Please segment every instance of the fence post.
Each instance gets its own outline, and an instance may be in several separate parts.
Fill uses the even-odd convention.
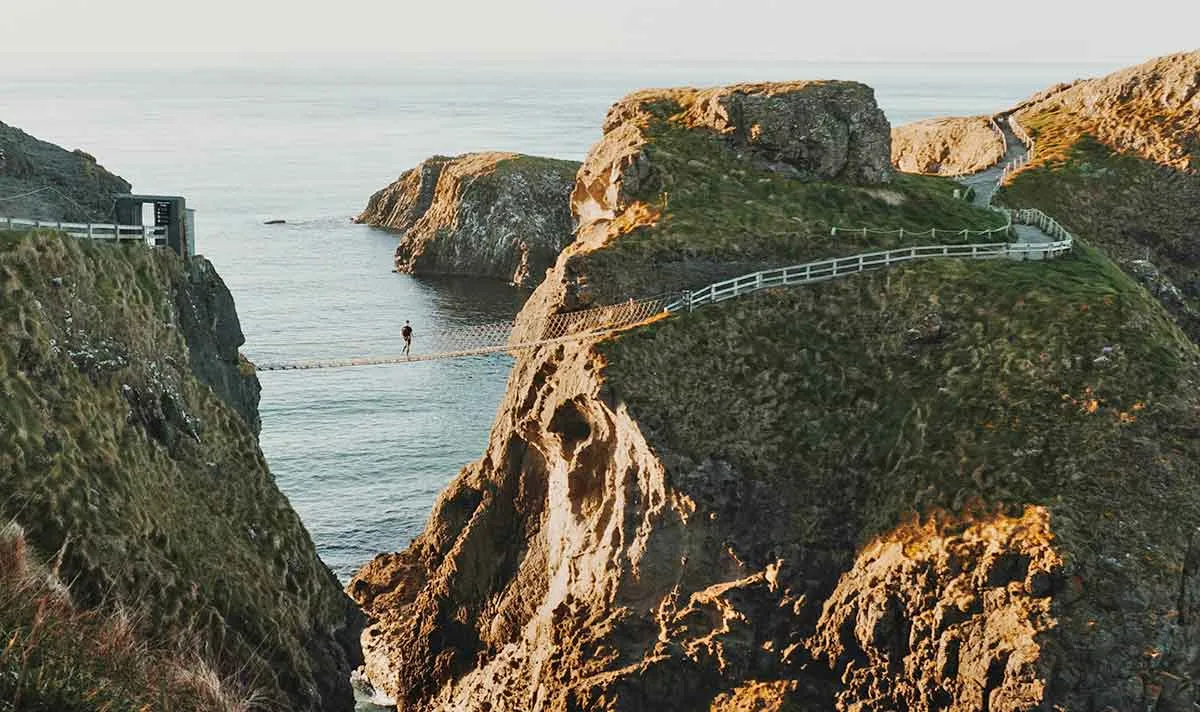
[[[901,227],[899,230],[899,238],[902,242],[904,238],[904,229]]]
[[[692,292],[689,290],[684,290],[682,294],[683,301],[687,308],[687,312],[693,312],[693,307]]]

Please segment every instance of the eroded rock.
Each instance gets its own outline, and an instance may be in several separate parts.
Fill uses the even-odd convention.
[[[979,172],[997,164],[1005,156],[1006,145],[1002,135],[989,116],[970,117],[944,117],[911,123],[892,129],[892,163],[899,171],[933,175],[958,176]]]
[[[482,153],[449,158],[436,155],[403,174],[395,183],[374,195],[357,221],[404,233],[396,253],[396,270],[415,274],[480,276],[503,279],[526,288],[536,286],[561,249],[572,240],[573,222],[567,200],[579,163],[504,153]]]
[[[925,710],[1136,709],[1161,700],[1187,708],[1200,625],[1190,614],[1195,577],[1191,541],[1200,509],[1194,433],[1200,432],[1197,354],[1140,290],[1105,263],[1082,261],[1064,278],[1050,265],[928,263],[725,303],[607,340],[548,345],[517,359],[483,459],[465,469],[440,498],[425,530],[405,552],[381,557],[358,573],[347,590],[374,619],[363,640],[369,681],[406,710]],[[820,169],[845,178],[887,175],[886,128],[867,161],[848,160],[842,97],[865,96],[860,89],[815,83],[728,90],[641,92],[615,106],[572,194],[580,229],[519,316],[524,324],[640,290],[663,289],[665,265],[692,257],[690,239],[724,230],[706,253],[723,269],[779,235],[756,236],[756,200],[783,215],[800,215],[804,202],[774,207],[758,186],[781,191]],[[812,90],[827,100],[829,155],[800,152],[811,124],[796,121],[797,141],[776,134],[756,147],[753,128],[730,108],[755,104],[729,98],[741,90],[768,97]],[[604,271],[603,258],[632,243],[652,267]],[[1098,372],[1090,359],[1116,343],[1122,354]],[[686,201],[679,195],[705,178],[721,188]],[[861,197],[853,185],[840,182],[819,195]],[[855,125],[874,126],[874,110],[864,102]],[[667,230],[684,220],[702,225],[696,233]]]

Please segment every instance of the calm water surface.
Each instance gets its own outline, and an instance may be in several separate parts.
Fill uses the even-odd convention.
[[[1055,82],[1109,71],[1107,66],[1046,64],[741,64],[717,61],[700,64],[464,64],[395,58],[232,60],[119,60],[79,57],[48,63],[23,60],[0,61],[0,120],[69,148],[83,148],[144,193],[182,194],[198,212],[199,249],[214,262],[235,295],[251,359],[270,360],[397,353],[400,325],[408,318],[421,331],[505,319],[516,312],[524,295],[503,285],[476,281],[425,281],[390,273],[395,236],[348,222],[373,192],[428,155],[502,149],[581,160],[597,137],[607,106],[631,90],[648,86],[709,85],[740,81],[825,78],[855,79],[871,84],[893,124],[940,115],[991,112]],[[463,465],[481,456],[510,364],[499,357],[329,371],[263,373],[262,446],[278,481],[310,529],[323,558],[343,579],[375,553],[401,549],[421,529],[437,494]],[[266,219],[287,219],[288,225],[264,226]]]

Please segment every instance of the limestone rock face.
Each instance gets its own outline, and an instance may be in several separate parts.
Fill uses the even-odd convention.
[[[892,129],[892,163],[899,170],[910,173],[955,176],[979,172],[997,164],[1005,155],[1005,141],[988,116],[971,117],[945,117],[916,122]]]
[[[893,710],[974,712],[1061,709],[1185,709],[1193,703],[1200,624],[1196,616],[1195,522],[1200,521],[1199,354],[1147,295],[1101,257],[1088,252],[1061,263],[929,262],[732,301],[638,327],[615,337],[549,345],[518,357],[483,459],[467,467],[441,496],[424,532],[403,553],[383,555],[357,573],[347,590],[373,621],[363,636],[367,678],[403,710],[646,710]],[[786,163],[791,138],[776,136],[763,154],[729,127],[741,121],[719,98],[746,91],[767,96],[813,90],[826,97],[863,96],[859,89],[818,84],[714,90],[707,104],[692,90],[639,93],[615,106],[572,194],[579,231],[521,312],[522,327],[557,313],[663,287],[667,266],[704,258],[725,267],[759,254],[794,260],[827,248],[828,228],[780,248],[782,224],[826,225],[858,210],[899,211],[935,179],[896,175],[886,205],[851,183],[822,184],[802,172],[823,164],[810,149],[804,169]],[[845,103],[832,100],[819,124],[844,122]],[[886,123],[878,152],[880,178],[889,173]],[[845,133],[830,129],[831,155],[856,155],[839,143]],[[846,163],[835,175],[863,176]]]
[[[130,184],[101,167],[92,156],[82,151],[69,151],[35,138],[16,128],[0,123],[0,199],[0,215],[32,219],[75,221],[111,221],[113,217],[113,194],[130,192]]]
[[[535,287],[562,248],[572,240],[573,223],[568,198],[579,163],[504,153],[483,153],[455,157],[433,157],[402,175],[394,184],[375,194],[356,221],[403,232],[396,254],[396,269],[416,274],[480,276],[507,280],[520,286]]]

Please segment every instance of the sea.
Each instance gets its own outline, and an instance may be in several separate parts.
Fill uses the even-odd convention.
[[[848,79],[869,83],[893,125],[931,117],[994,112],[1056,82],[1107,73],[1110,65],[1042,63],[750,63],[718,58],[706,62],[420,57],[393,55],[282,56],[210,55],[60,55],[40,57],[0,54],[0,120],[69,149],[83,148],[143,193],[184,196],[197,213],[197,250],[213,262],[235,296],[250,359],[262,362],[393,354],[401,351],[400,328],[406,319],[413,323],[419,348],[421,333],[510,319],[527,294],[499,282],[465,279],[424,279],[391,272],[397,235],[350,222],[372,194],[429,155],[501,150],[581,160],[598,137],[607,108],[624,94],[640,88],[791,79]],[[506,356],[493,356],[386,366],[262,373],[262,447],[276,480],[304,521],[323,559],[343,581],[380,552],[400,551],[421,531],[439,494],[463,466],[482,456],[511,364]]]

